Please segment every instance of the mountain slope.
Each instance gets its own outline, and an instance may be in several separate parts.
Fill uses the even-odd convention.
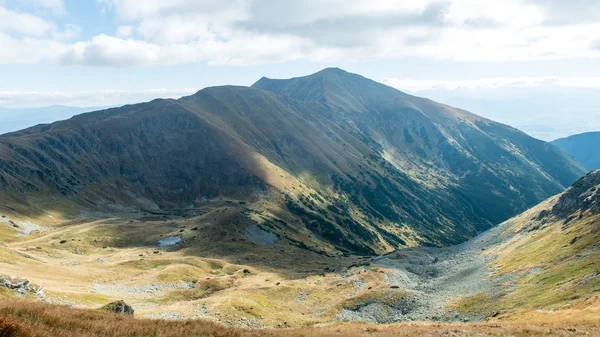
[[[524,210],[543,195],[552,195],[571,183],[574,177],[582,175],[584,170],[581,166],[562,154],[554,147],[546,143],[532,138],[515,129],[488,120],[459,109],[452,108],[429,100],[408,95],[384,85],[338,69],[327,69],[314,75],[286,80],[261,79],[252,86],[304,101],[320,101],[342,116],[348,128],[370,141],[388,162],[418,179],[430,182],[434,180],[443,185],[448,183],[472,203],[475,211],[483,213],[494,222],[500,222],[510,208]],[[489,199],[490,193],[475,195],[482,188],[504,199],[502,204]]]
[[[485,325],[527,320],[548,323],[559,319],[566,322],[597,322],[600,308],[600,250],[599,209],[600,170],[579,180],[568,190],[462,244],[448,247],[411,247],[371,259],[367,257],[331,257],[305,251],[281,239],[273,238],[275,245],[245,241],[246,233],[235,230],[234,216],[236,207],[224,201],[205,206],[203,215],[196,217],[148,217],[141,219],[108,219],[77,222],[0,246],[0,262],[3,272],[31,280],[30,292],[20,295],[37,296],[35,289],[44,286],[47,301],[97,308],[120,298],[140,309],[135,311],[138,317],[167,317],[183,319],[210,318],[227,325],[256,327],[261,326],[303,326],[340,321],[356,321],[372,323],[393,323],[407,321],[486,321]],[[178,234],[182,239],[181,244],[156,248],[151,242]],[[229,221],[213,224],[214,213],[229,212]],[[0,298],[9,297],[15,292],[0,285]]]
[[[404,316],[391,311],[381,314],[365,307],[347,314],[353,320],[374,321],[380,323],[407,319],[416,320],[482,320],[500,316],[500,319],[532,317],[552,319],[554,311],[562,311],[556,316],[565,317],[575,315],[579,318],[597,319],[600,302],[600,171],[595,171],[578,180],[565,192],[555,196],[462,244],[448,247],[415,247],[403,249],[374,259],[372,264],[382,269],[394,284],[412,294],[417,304]]]
[[[551,143],[555,145],[572,156],[586,167],[589,169],[600,169],[600,151],[598,151],[600,144],[600,132],[591,132],[571,136],[569,137],[558,139]]]
[[[465,311],[510,313],[515,316],[520,312],[541,316],[550,315],[553,310],[572,310],[586,309],[590,315],[597,315],[597,311],[600,307],[600,211],[600,171],[594,171],[577,181],[567,191],[549,199],[501,225],[505,242],[486,252],[489,257],[493,273],[488,279],[502,280],[501,286],[494,292],[484,292],[459,300],[458,307]]]
[[[328,254],[343,252],[371,254],[419,244],[444,245],[461,242],[560,191],[584,172],[580,166],[552,145],[536,140],[516,130],[460,110],[408,95],[368,79],[336,69],[327,69],[308,77],[289,80],[261,80],[251,88],[231,86],[208,88],[178,100],[158,100],[80,115],[66,121],[43,125],[0,136],[0,187],[7,214],[42,219],[51,211],[77,217],[82,212],[103,212],[109,217],[118,212],[185,213],[217,197],[245,204],[247,218],[301,247]]]

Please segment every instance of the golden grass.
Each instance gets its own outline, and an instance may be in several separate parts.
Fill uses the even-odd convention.
[[[212,220],[210,213],[194,218],[144,219],[140,220],[120,219],[95,220],[56,227],[39,235],[25,236],[0,248],[0,268],[3,274],[23,277],[43,287],[50,300],[81,307],[94,308],[116,300],[122,300],[142,308],[136,314],[140,317],[168,312],[180,314],[184,317],[194,317],[200,305],[213,315],[218,312],[221,321],[232,321],[244,316],[260,320],[267,326],[275,326],[280,322],[287,321],[289,327],[331,322],[342,306],[342,300],[357,295],[353,286],[336,273],[326,272],[324,268],[342,270],[355,263],[357,258],[328,257],[310,253],[291,244],[280,242],[277,247],[258,245],[248,242],[242,235],[244,227],[239,228],[233,223],[214,223],[209,229],[191,230],[202,225],[206,217]],[[178,284],[182,281],[195,283],[192,289],[183,288],[158,290],[151,293],[122,291],[110,287],[115,284],[127,287]],[[158,248],[152,244],[162,236],[181,235],[187,244],[180,250],[174,247]],[[362,292],[376,291],[383,277],[380,273],[369,271],[356,276],[369,285]],[[235,235],[214,239],[211,233],[218,233],[226,229]],[[233,208],[230,204],[209,207],[217,209]],[[95,290],[96,283],[107,288]],[[296,301],[297,296],[303,296],[306,300]]]
[[[168,337],[193,336],[226,337],[265,337],[278,336],[303,337],[340,336],[346,337],[363,336],[389,337],[394,336],[579,336],[598,336],[600,332],[600,322],[579,320],[571,322],[553,320],[545,322],[535,319],[524,322],[503,322],[499,321],[471,324],[448,324],[416,322],[392,325],[339,324],[322,327],[291,329],[274,329],[254,330],[229,328],[210,321],[202,320],[176,321],[136,319],[131,317],[117,315],[97,310],[71,309],[66,307],[13,299],[0,301],[0,337],[73,337],[130,337],[145,336]]]
[[[140,307],[138,317],[166,313],[176,313],[186,317],[195,317],[199,306],[223,322],[235,322],[241,317],[258,320],[266,326],[275,327],[286,321],[288,327],[303,327],[334,322],[341,309],[355,307],[374,298],[384,301],[407,295],[400,289],[392,291],[376,268],[354,267],[355,276],[341,278],[340,272],[362,261],[357,257],[329,257],[309,252],[281,240],[276,247],[253,244],[244,238],[243,232],[247,223],[238,222],[234,215],[246,208],[226,201],[213,201],[202,208],[203,214],[193,217],[150,217],[142,219],[112,219],[81,221],[49,227],[49,231],[19,238],[0,248],[0,268],[4,274],[24,277],[44,287],[49,299],[78,306],[97,307],[119,299]],[[496,250],[486,252],[497,256],[492,263],[497,267],[494,277],[517,272],[518,276],[505,282],[496,294],[483,293],[453,300],[449,307],[461,312],[490,314],[496,312],[515,321],[539,309],[563,311],[586,301],[600,290],[600,277],[583,284],[578,283],[598,270],[599,250],[590,250],[600,238],[596,218],[587,218],[562,231],[559,223],[548,223],[535,232],[526,231],[541,209],[549,207],[549,201],[516,218],[511,230],[518,234]],[[94,290],[95,283],[107,286],[118,284],[128,287],[156,284],[176,284],[180,281],[194,282],[194,288],[167,289],[150,294]],[[153,243],[160,238],[179,234],[184,240],[183,247],[156,248]],[[261,216],[277,211],[263,205]],[[526,271],[538,266],[542,271],[525,275]],[[365,285],[361,288],[353,286],[354,279]],[[574,237],[580,237],[575,243],[569,244]]]

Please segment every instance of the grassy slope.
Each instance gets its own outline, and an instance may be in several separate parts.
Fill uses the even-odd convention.
[[[407,296],[403,289],[392,289],[381,272],[361,257],[339,255],[304,233],[308,247],[280,237],[274,246],[251,243],[243,234],[248,225],[265,226],[266,209],[276,212],[275,205],[266,204],[258,213],[255,204],[243,204],[225,199],[208,201],[195,210],[196,215],[176,216],[151,215],[137,219],[105,219],[56,224],[44,232],[20,236],[0,247],[0,271],[13,276],[21,276],[44,288],[51,302],[93,308],[121,299],[138,307],[137,316],[142,317],[169,313],[185,318],[210,317],[231,325],[244,325],[241,318],[269,327],[285,326],[300,327],[336,321],[338,313],[375,299],[381,302]],[[584,213],[565,196],[574,194],[577,202],[592,196],[594,186],[578,183],[578,190],[554,197],[504,224],[506,240],[500,247],[482,253],[495,257],[489,265],[496,270],[491,277],[503,277],[505,281],[497,290],[455,300],[449,308],[492,316],[498,311],[501,320],[531,318],[543,321],[593,319],[599,316],[599,244],[598,215],[589,203]],[[178,284],[182,281],[193,283],[193,287],[134,292],[129,290],[154,284],[163,285]],[[155,248],[154,242],[167,236],[181,236],[184,242],[177,247]],[[5,290],[1,296],[9,296]]]
[[[600,172],[596,171],[579,181],[584,183],[588,178],[591,183],[577,187],[579,182],[566,192],[552,198],[503,224],[507,228],[505,235],[512,237],[502,245],[487,253],[494,258],[490,264],[496,271],[491,277],[505,277],[507,280],[496,294],[483,293],[456,302],[457,307],[465,311],[510,313],[509,317],[525,312],[548,312],[586,307],[593,311],[592,315],[599,316],[600,308],[600,215],[595,205],[599,200],[585,202],[586,198],[596,196],[595,191],[600,188],[599,181]],[[560,209],[564,204],[572,206],[564,211]],[[576,206],[578,201],[588,209]]]
[[[114,219],[92,220],[55,226],[48,231],[16,239],[0,249],[0,267],[3,273],[27,278],[35,284],[42,285],[52,302],[87,307],[99,307],[111,301],[122,299],[141,308],[135,313],[141,317],[169,313],[186,318],[196,317],[199,309],[204,308],[207,315],[228,324],[239,325],[242,317],[268,327],[285,326],[299,327],[335,321],[339,311],[376,299],[380,302],[406,296],[404,289],[391,289],[380,270],[372,267],[361,257],[336,255],[334,250],[329,251],[317,241],[311,242],[309,248],[281,238],[272,246],[253,244],[242,235],[247,225],[264,223],[265,212],[255,213],[253,204],[240,205],[229,200],[214,200],[197,209],[198,215],[181,217],[149,216],[139,219]],[[491,278],[501,277],[506,280],[496,290],[453,301],[449,308],[467,312],[477,312],[489,317],[498,311],[502,320],[531,317],[545,321],[560,319],[592,319],[598,317],[600,308],[598,273],[600,269],[598,215],[589,210],[579,217],[580,211],[552,214],[563,195],[558,195],[504,224],[507,240],[497,248],[482,253],[495,258],[489,264],[495,271]],[[122,285],[127,289],[155,284],[176,284],[181,281],[195,283],[191,289],[176,288],[150,292],[130,293],[117,289],[112,292],[94,291],[95,283],[110,288],[113,284]],[[161,238],[178,235],[183,237],[182,246],[156,249],[152,244]],[[577,199],[588,198],[589,188]],[[319,253],[323,249],[329,253]]]
[[[374,335],[383,337],[394,336],[529,336],[586,336],[599,334],[600,328],[597,321],[581,318],[568,322],[555,321],[543,322],[533,320],[517,322],[468,324],[449,324],[417,323],[394,325],[381,325],[341,324],[324,327],[296,329],[272,330],[247,330],[224,327],[213,322],[201,320],[187,321],[141,320],[98,311],[71,309],[64,307],[30,302],[22,300],[10,300],[0,302],[0,337],[27,337],[31,336],[48,337],[78,336],[85,337],[100,336],[104,337],[123,336],[131,337],[144,336],[169,337],[190,336],[237,337],[287,336],[296,337],[342,336],[346,337]]]
[[[363,260],[355,256],[322,255],[320,241],[308,241],[306,247],[285,239],[279,239],[274,246],[255,244],[242,235],[247,225],[258,224],[243,215],[253,206],[215,200],[200,208],[199,215],[192,217],[172,217],[152,216],[140,219],[114,219],[92,220],[49,228],[45,232],[19,237],[0,248],[0,270],[5,274],[24,277],[43,287],[51,302],[69,304],[82,307],[99,307],[111,301],[121,299],[142,308],[136,313],[141,316],[169,313],[194,318],[200,308],[204,307],[211,317],[236,325],[242,316],[268,326],[275,326],[285,321],[290,326],[301,326],[332,321],[340,310],[366,298],[392,296],[403,290],[390,288],[383,280],[383,274],[367,267],[348,267]],[[149,292],[132,292],[128,290],[155,284],[161,285],[178,284],[182,282],[193,282],[191,289],[179,287]],[[177,247],[155,248],[154,242],[167,236],[182,236],[183,243]],[[343,277],[333,270],[340,272],[349,271],[351,277]],[[359,291],[354,285],[354,281],[365,285]],[[260,219],[255,212],[249,218]],[[95,285],[102,285],[104,289],[96,290]]]

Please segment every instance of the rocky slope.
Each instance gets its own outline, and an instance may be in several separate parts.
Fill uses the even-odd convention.
[[[459,309],[468,312],[494,312],[515,314],[521,312],[566,310],[588,308],[597,308],[600,304],[600,226],[600,171],[594,171],[577,181],[565,192],[549,199],[537,206],[503,224],[507,238],[505,242],[488,251],[487,256],[494,258],[490,264],[495,278],[504,277],[505,281],[498,292],[482,292],[462,300],[456,305]]]
[[[493,317],[521,317],[535,312],[541,315],[555,311],[586,310],[586,315],[594,315],[600,307],[600,171],[595,171],[578,180],[565,192],[551,198],[537,206],[462,244],[443,248],[423,247],[403,249],[374,259],[373,265],[385,270],[387,284],[406,290],[412,300],[410,307],[406,310],[380,302],[365,303],[339,315],[344,320],[380,323],[420,320],[453,321],[477,321]]]
[[[406,94],[381,84],[338,69],[327,69],[310,76],[288,80],[261,79],[252,88],[231,86],[208,88],[178,100],[158,100],[80,115],[66,121],[43,125],[0,136],[0,187],[3,212],[17,218],[48,219],[47,215],[67,217],[134,214],[139,212],[184,215],[210,200],[219,199],[245,204],[261,227],[303,247],[327,254],[346,252],[371,255],[413,245],[445,245],[459,243],[560,191],[585,172],[581,166],[552,145],[534,139],[514,129],[457,109]]]
[[[555,140],[551,143],[560,148],[572,156],[590,170],[600,169],[600,151],[598,150],[600,143],[600,132],[589,132]]]

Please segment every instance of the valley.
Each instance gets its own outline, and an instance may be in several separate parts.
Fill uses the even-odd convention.
[[[337,256],[313,250],[276,236],[251,221],[232,226],[233,220],[245,213],[250,205],[241,205],[229,200],[211,202],[203,208],[188,211],[197,215],[174,217],[142,214],[138,217],[101,219],[61,225],[28,235],[0,247],[2,272],[20,276],[45,289],[44,302],[83,308],[95,308],[116,300],[124,300],[135,308],[136,317],[173,320],[207,318],[232,327],[253,328],[289,328],[339,322],[362,322],[384,324],[415,321],[474,322],[489,320],[517,320],[526,317],[552,316],[554,312],[600,310],[600,281],[598,265],[600,249],[598,196],[595,192],[600,188],[600,170],[581,179],[568,191],[460,245],[443,248],[425,247],[406,248],[378,257],[348,255]],[[178,241],[160,248],[156,243],[165,238],[182,238]]]
[[[600,0],[563,1],[525,0],[496,1],[452,0],[244,0],[222,1],[194,0],[0,0],[0,337],[547,337],[600,337]]]
[[[559,148],[506,126],[461,110],[408,94],[341,69],[329,68],[308,76],[283,80],[262,78],[251,87],[228,86],[208,88],[178,100],[158,100],[83,114],[63,121],[0,135],[0,277],[6,286],[0,286],[0,319],[10,319],[15,329],[26,329],[21,319],[35,311],[34,320],[61,311],[86,312],[102,322],[105,313],[95,310],[122,300],[135,311],[135,321],[119,321],[120,330],[144,324],[158,335],[170,336],[179,324],[189,324],[200,330],[221,327],[215,335],[268,335],[280,330],[290,335],[331,335],[349,333],[406,334],[419,329],[434,336],[457,328],[456,336],[582,334],[596,331],[600,297],[599,171],[590,172]],[[39,325],[54,337],[63,333],[60,322],[53,326]],[[63,322],[85,330],[86,323],[75,319]],[[541,322],[535,328],[524,322]]]

